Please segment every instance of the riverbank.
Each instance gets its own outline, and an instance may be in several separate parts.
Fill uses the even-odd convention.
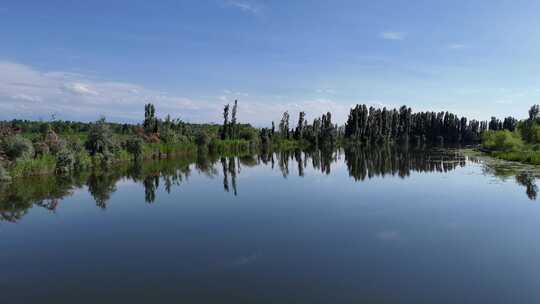
[[[281,140],[265,145],[255,141],[250,141],[242,140],[212,140],[208,143],[198,144],[194,142],[188,143],[167,144],[163,143],[143,143],[140,156],[136,157],[125,148],[121,148],[112,153],[105,159],[102,154],[96,154],[92,156],[85,150],[73,153],[71,162],[76,163],[76,171],[80,172],[91,171],[97,169],[118,167],[119,165],[135,161],[142,162],[149,160],[168,160],[173,159],[177,161],[191,161],[196,158],[201,154],[205,154],[218,155],[224,157],[251,154],[264,149],[268,150],[285,151],[299,149],[308,149],[310,146],[309,142],[296,140]],[[15,161],[8,163],[5,169],[6,179],[5,177],[4,182],[14,179],[26,177],[54,175],[58,173],[59,163],[61,161],[57,155],[48,153],[33,158],[19,159]]]

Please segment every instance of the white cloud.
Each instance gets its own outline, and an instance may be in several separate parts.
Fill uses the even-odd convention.
[[[317,89],[316,92],[320,94],[336,94],[336,91],[334,89],[328,88],[319,88],[321,89]]]
[[[273,121],[278,122],[284,112],[288,111],[291,117],[291,124],[295,124],[299,112],[303,110],[306,114],[306,119],[310,121],[330,111],[332,115],[332,121],[341,124],[345,122],[348,114],[352,105],[340,103],[330,99],[319,98],[317,99],[313,99],[301,100],[297,102],[245,102],[239,101],[239,117],[256,117],[257,119],[255,123],[263,125],[269,125]]]
[[[406,35],[407,34],[403,32],[399,32],[387,31],[388,32],[384,32],[380,33],[379,37],[383,39],[390,40],[404,40]]]
[[[235,91],[227,89],[223,91],[224,94],[236,96],[241,96],[245,97],[249,96],[249,94],[245,92]]]
[[[95,96],[100,94],[99,93],[91,88],[90,87],[89,85],[81,83],[73,83],[71,84],[67,84],[65,87],[66,90],[75,94],[82,95],[91,95]]]
[[[98,80],[94,77],[60,71],[44,72],[26,65],[0,61],[0,119],[24,118],[31,119],[46,118],[55,113],[58,119],[81,120],[85,121],[98,119],[103,114],[110,120],[138,122],[142,120],[144,115],[144,104],[150,102],[155,104],[158,116],[163,117],[168,114],[191,122],[212,122],[221,123],[223,105],[238,99],[239,103],[238,114],[239,120],[259,126],[269,126],[272,120],[278,122],[284,111],[289,111],[293,125],[300,111],[305,111],[309,121],[327,112],[331,112],[333,121],[340,124],[345,122],[350,109],[354,105],[327,98],[299,99],[293,102],[293,98],[286,96],[257,96],[230,89],[221,92],[212,96],[198,97],[177,96],[132,83]],[[389,106],[382,101],[358,101],[376,107]]]
[[[495,103],[503,105],[509,105],[515,103],[511,100],[506,99],[502,99],[500,100],[496,100]]]
[[[258,14],[261,10],[261,6],[253,1],[243,0],[229,0],[224,3],[228,6],[236,8],[244,12],[254,14]]]
[[[144,104],[148,102],[154,103],[158,110],[158,114],[170,114],[174,117],[195,121],[211,121],[213,117],[219,117],[219,104],[211,101],[194,101],[186,97],[174,96],[135,84],[122,82],[100,81],[84,75],[58,71],[52,72],[43,72],[25,65],[9,62],[0,62],[0,119],[10,119],[16,117],[32,118],[47,117],[54,113],[61,119],[70,119],[93,120],[103,115],[114,120],[138,120],[142,118]]]
[[[12,96],[12,98],[16,100],[20,100],[30,102],[40,102],[41,100],[42,99],[38,96],[34,96],[23,94],[17,94]]]

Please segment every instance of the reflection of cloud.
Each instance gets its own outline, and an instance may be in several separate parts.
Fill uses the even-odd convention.
[[[386,241],[396,241],[401,239],[401,235],[400,235],[399,231],[393,230],[388,230],[384,231],[381,231],[376,234],[376,237],[381,240]]]
[[[401,32],[384,32],[380,33],[379,37],[386,40],[404,40],[405,36],[405,33]]]
[[[255,254],[240,257],[234,261],[233,260],[233,265],[239,266],[251,264],[255,262],[258,258],[258,254],[255,253]]]

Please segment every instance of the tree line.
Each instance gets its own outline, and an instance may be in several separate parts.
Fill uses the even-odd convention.
[[[351,109],[345,127],[345,138],[356,141],[367,142],[412,141],[426,143],[443,143],[476,142],[480,140],[481,134],[487,130],[499,130],[506,129],[511,131],[515,129],[517,122],[516,118],[508,117],[501,121],[493,116],[489,122],[468,119],[449,112],[419,112],[413,113],[410,107],[403,106],[398,109],[380,109],[363,105],[358,105]]]

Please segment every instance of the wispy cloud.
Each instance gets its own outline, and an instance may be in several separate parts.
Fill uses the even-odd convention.
[[[222,92],[227,95],[238,96],[246,97],[250,95],[249,94],[245,92],[236,91],[227,89],[226,89]]]
[[[94,96],[99,95],[99,93],[88,85],[83,83],[70,83],[65,86],[64,89],[69,92],[79,95],[90,95]]]
[[[457,43],[453,43],[448,45],[448,48],[454,50],[458,50],[467,48],[468,47],[464,44]]]
[[[386,31],[379,34],[379,37],[386,40],[404,40],[406,36],[406,33],[402,32],[388,31]]]
[[[244,12],[253,14],[257,14],[261,11],[262,7],[259,3],[253,1],[243,0],[227,0],[225,3],[227,6],[236,8]]]
[[[123,82],[115,82],[99,80],[84,75],[65,72],[43,72],[29,66],[11,62],[0,62],[0,119],[17,117],[32,118],[47,117],[54,113],[63,119],[72,119],[93,120],[103,114],[115,120],[139,120],[142,115],[140,110],[146,102],[154,102],[160,113],[169,113],[173,116],[195,121],[208,121],[212,117],[219,117],[220,106],[217,102],[205,101],[195,101],[189,98],[171,95],[135,84]]]
[[[133,83],[101,80],[97,77],[61,71],[41,71],[30,66],[17,63],[0,61],[0,119],[24,118],[31,119],[50,117],[54,113],[59,119],[82,120],[94,120],[103,115],[113,121],[142,121],[144,104],[150,102],[156,105],[158,116],[169,115],[193,122],[220,122],[224,104],[239,100],[238,116],[241,121],[260,126],[267,126],[273,121],[279,120],[283,112],[287,111],[294,117],[301,111],[306,111],[309,120],[328,112],[332,112],[332,120],[338,123],[344,122],[352,105],[327,98],[305,99],[295,97],[293,103],[290,97],[254,96],[238,90],[226,89],[212,96],[199,97],[174,95]]]
[[[320,88],[316,90],[316,93],[323,94],[336,94],[336,91],[334,89],[330,88]]]

